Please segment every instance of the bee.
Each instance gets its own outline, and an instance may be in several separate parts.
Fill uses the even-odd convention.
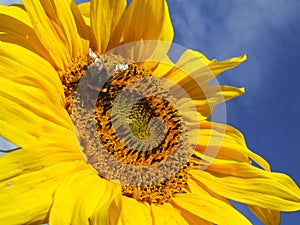
[[[95,104],[97,97],[102,94],[109,93],[110,86],[109,84],[115,75],[120,72],[128,69],[128,64],[115,64],[109,65],[109,69],[106,65],[103,58],[96,56],[98,55],[89,48],[88,54],[92,61],[90,65],[88,66],[84,76],[82,80],[80,80],[80,87],[84,87],[80,89],[81,96],[84,96],[84,101],[82,102],[85,107],[87,107],[87,105],[91,106],[91,104]]]
[[[87,77],[86,84],[88,88],[94,91],[101,92],[106,92],[107,90],[108,89],[104,88],[106,82],[109,80],[110,76],[107,71],[104,67],[100,68],[96,65],[91,65],[91,66],[86,72]]]
[[[88,53],[91,59],[93,60],[91,64],[88,66],[84,76],[80,79],[80,81],[78,85],[77,92],[80,99],[81,107],[83,107],[87,109],[90,109],[95,107],[96,101],[100,93],[105,92],[107,92],[107,88],[104,87],[106,83],[109,79],[110,78],[109,74],[102,61],[90,48]]]
[[[86,70],[86,75],[87,81],[86,79],[87,85],[86,83],[87,87],[94,91],[102,92],[106,92],[108,90],[105,88],[103,88],[105,84],[109,78],[110,77],[108,72],[106,68],[105,69],[104,64],[100,58],[90,49],[89,48],[88,53],[91,59],[93,59],[93,61],[89,66],[87,72]]]

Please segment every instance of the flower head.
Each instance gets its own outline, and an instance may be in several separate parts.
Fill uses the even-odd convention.
[[[244,89],[223,85],[211,85],[211,81],[223,71],[235,67],[245,60],[245,55],[220,62],[207,59],[203,54],[172,44],[173,32],[166,1],[152,0],[133,0],[127,8],[125,0],[93,0],[89,3],[77,5],[72,0],[58,0],[44,1],[24,0],[24,6],[0,6],[0,75],[0,99],[2,106],[0,110],[0,135],[21,147],[0,157],[0,221],[4,224],[35,224],[47,222],[51,224],[224,224],[251,224],[248,220],[233,207],[229,200],[243,202],[266,224],[279,224],[279,211],[294,211],[300,209],[300,191],[296,184],[287,175],[271,172],[267,162],[247,148],[242,134],[233,127],[212,121],[214,106],[244,93]],[[183,53],[176,62],[171,60],[174,47]],[[261,168],[253,166],[255,161]]]

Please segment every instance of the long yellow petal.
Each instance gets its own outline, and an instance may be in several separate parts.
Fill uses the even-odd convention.
[[[266,225],[279,225],[280,223],[280,213],[281,212],[268,209],[262,208],[261,207],[248,205],[248,207],[262,222]]]
[[[52,0],[38,1],[24,0],[23,2],[30,19],[39,38],[57,64],[60,70],[68,67],[71,62],[71,58],[87,53],[89,33],[82,17],[77,7],[73,1],[69,0]]]
[[[48,213],[53,201],[53,194],[57,186],[58,182],[64,179],[65,174],[69,173],[81,165],[85,163],[82,158],[79,152],[71,151],[67,152],[68,147],[66,145],[62,148],[64,142],[57,143],[53,142],[48,144],[39,144],[26,148],[10,152],[0,157],[0,218],[1,224],[39,224],[47,222]],[[68,142],[68,137],[64,139]]]
[[[83,18],[86,24],[89,28],[90,30],[90,2],[86,2],[79,4],[78,7],[79,10],[82,15]]]
[[[257,168],[247,163],[229,162],[225,160],[215,160],[205,171],[195,170],[191,170],[190,172],[194,178],[216,193],[230,199],[248,204],[249,205],[254,205],[273,210],[282,211],[293,211],[300,210],[300,191],[298,187],[290,177],[284,174],[266,171]]]
[[[48,61],[54,66],[56,66],[55,63],[45,48],[42,44],[34,31],[33,27],[26,11],[20,6],[4,6],[0,5],[0,41],[12,43],[23,47],[38,54],[44,58]]]
[[[197,194],[199,196],[206,195],[210,195],[215,198],[231,206],[231,204],[229,200],[228,199],[213,192],[209,189],[200,183],[196,181],[192,176],[187,182],[188,186],[189,190],[190,188],[190,193]]]
[[[107,49],[110,39],[114,39],[114,36],[112,36],[116,26],[124,12],[126,8],[126,0],[102,0],[100,1],[96,0],[92,0],[90,4],[91,14],[90,12],[91,20],[91,28],[93,35],[91,45],[92,49],[100,52],[101,53],[105,53]]]
[[[161,205],[159,204],[152,204],[151,206],[151,210],[153,218],[153,225],[189,225],[189,223],[184,219],[179,210],[174,208],[170,203],[165,203]]]
[[[39,56],[32,52],[19,46],[8,43],[0,42],[0,97],[1,105],[0,112],[0,135],[17,145],[23,147],[46,138],[49,133],[55,133],[56,127],[61,127],[60,129],[72,130],[72,125],[69,117],[64,108],[64,96],[62,86],[56,72],[48,62]]]
[[[178,94],[187,95],[193,100],[194,104],[197,109],[203,116],[208,117],[210,116],[215,106],[221,103],[244,94],[244,88],[237,88],[232,86],[220,85],[207,85],[208,81],[214,78],[215,75],[212,72],[209,66],[208,67],[209,63],[204,60],[193,53],[189,53],[192,51],[187,50],[175,65],[170,62],[161,63],[156,69],[155,74],[157,76],[169,80],[171,84],[172,91]],[[228,64],[224,61],[224,68]],[[235,59],[230,59],[227,61],[235,61]],[[228,65],[229,68],[233,65]]]
[[[199,196],[195,194],[179,194],[172,198],[171,203],[177,208],[182,211],[187,211],[194,215],[216,224],[239,225],[241,224],[246,225],[252,224],[241,214],[232,207],[225,203],[209,195],[203,195]]]
[[[190,83],[191,80],[195,80],[199,84],[205,85],[214,78],[218,75],[226,70],[230,69],[237,66],[247,59],[245,54],[239,57],[230,58],[224,61],[210,60],[204,56],[202,53],[189,49],[182,54],[176,63],[176,68],[169,72],[164,75],[165,76],[177,83]]]
[[[217,76],[226,70],[233,68],[239,65],[246,60],[247,60],[247,56],[245,54],[238,57],[230,58],[223,61],[219,61],[215,59],[211,60],[207,59],[202,53],[195,51],[192,52],[199,57],[202,61],[206,62],[208,66],[214,75]]]
[[[270,171],[270,165],[261,157],[248,149],[243,135],[236,129],[228,125],[208,121],[200,122],[198,129],[200,129],[199,134],[199,138],[197,139],[197,143],[193,143],[196,145],[196,149],[199,153],[204,154],[207,148],[214,148],[217,153],[216,158],[221,159],[230,160],[240,162],[246,162],[250,163],[250,159],[254,161],[260,165],[263,169]]]
[[[151,211],[150,207],[148,203],[143,203],[139,202],[135,199],[130,198],[126,197],[123,196],[122,200],[123,208],[121,214],[121,216],[120,225],[137,225],[135,224],[143,225],[152,225],[152,218]]]
[[[205,86],[201,87],[195,82],[191,81],[190,83],[178,83],[180,86],[175,86],[172,88],[172,92],[180,94],[189,96],[189,101],[192,101],[195,107],[199,113],[203,116],[207,118],[211,115],[215,107],[219,104],[234,98],[241,96],[244,92],[244,88],[238,88],[231,86],[222,85],[218,86],[217,85],[211,86]]]
[[[85,16],[86,17],[90,18],[90,2],[86,2],[78,4],[78,8],[81,14]]]
[[[205,225],[214,225],[214,224],[208,221],[203,219],[196,215],[184,209],[179,211],[181,212],[180,213],[184,219],[188,222],[189,225],[200,225],[198,224]]]
[[[123,15],[114,32],[111,40],[109,44],[109,49],[113,48],[119,45],[120,42],[125,43],[123,44],[133,42],[144,40],[157,40],[171,42],[173,39],[173,28],[171,22],[167,4],[165,0],[147,0],[141,1],[137,0],[133,0],[128,8]]]
[[[214,107],[221,103],[240,96],[244,94],[244,88],[239,88],[231,86],[221,85],[207,86],[203,87],[202,92],[192,87],[194,86],[190,83],[186,83],[188,84],[183,84],[182,86],[194,101],[195,106],[200,113],[205,116],[208,117],[213,113]]]
[[[98,224],[109,225],[109,212],[110,206],[117,198],[121,198],[120,188],[119,188],[113,183],[100,178],[93,170],[86,165],[86,168],[80,168],[76,171],[74,171],[70,174],[65,176],[64,180],[58,185],[54,195],[54,203],[51,208],[50,217],[50,224],[57,225],[67,225],[72,224],[89,225]],[[121,208],[115,210],[121,211]]]
[[[216,195],[218,194],[213,193],[209,190],[204,188],[203,186],[199,186],[199,183],[190,178],[187,183],[188,185],[186,189],[185,187],[185,191],[188,193],[196,194],[198,196],[206,195],[213,196],[213,197],[222,201],[230,206],[231,206],[231,204],[227,199],[222,196]],[[205,225],[208,224],[212,224],[212,223],[199,217],[187,211],[182,211],[181,213],[184,217],[191,225],[194,224],[196,225],[201,224]]]

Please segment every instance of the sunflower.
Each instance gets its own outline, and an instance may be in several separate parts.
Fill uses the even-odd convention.
[[[235,67],[245,60],[245,56],[229,59],[221,62],[207,59],[202,53],[187,49],[174,64],[169,53],[172,48],[173,30],[166,1],[160,0],[133,0],[127,8],[125,0],[96,0],[78,5],[71,0],[23,0],[24,5],[0,6],[0,102],[0,135],[20,147],[11,151],[1,150],[6,153],[0,158],[0,224],[38,224],[45,223],[62,225],[67,224],[221,224],[251,224],[248,220],[232,206],[230,200],[245,203],[264,224],[279,224],[280,212],[300,210],[300,192],[298,186],[285,174],[271,172],[269,163],[247,148],[243,135],[237,129],[222,123],[212,122],[214,105],[244,94],[244,89],[223,85],[213,85],[209,83],[223,71]],[[254,161],[259,167],[253,166]]]

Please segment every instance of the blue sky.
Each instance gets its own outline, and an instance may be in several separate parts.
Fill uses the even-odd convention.
[[[232,0],[228,1],[214,0],[207,1],[203,0],[169,0],[169,8],[175,31],[175,38],[174,42],[187,48],[191,48],[200,51],[210,58],[224,59],[246,53],[249,59],[238,67],[227,72],[220,76],[219,82],[246,88],[246,95],[226,103],[228,123],[242,131],[246,138],[249,148],[263,156],[270,162],[272,170],[287,173],[300,185],[299,160],[300,121],[299,117],[300,101],[300,92],[298,91],[300,80],[298,65],[299,65],[300,39],[300,16],[299,12],[300,6],[300,1],[296,0],[243,0]],[[297,224],[300,220],[300,212],[282,213],[281,225]],[[245,212],[254,225],[262,224],[247,212]],[[243,210],[244,206],[238,205],[237,207]]]
[[[249,148],[263,156],[270,162],[272,170],[287,173],[300,185],[299,162],[299,148],[300,126],[299,114],[300,106],[300,94],[298,90],[300,81],[298,65],[299,65],[300,37],[300,16],[299,12],[300,2],[296,0],[285,1],[281,0],[243,0],[220,1],[216,0],[205,1],[201,0],[169,0],[169,7],[175,31],[175,42],[188,48],[192,48],[200,51],[210,58],[224,59],[246,53],[249,59],[238,67],[225,73],[218,79],[220,83],[224,83],[246,88],[246,95],[226,103],[228,123],[242,131],[246,138]],[[282,213],[281,225],[296,224],[300,221],[300,212],[294,213]],[[250,217],[254,224],[261,224],[260,222]]]

